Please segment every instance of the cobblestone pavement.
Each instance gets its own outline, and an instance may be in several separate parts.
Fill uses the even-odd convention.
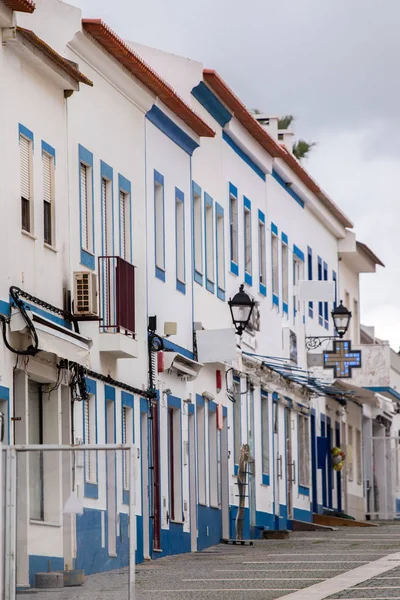
[[[322,582],[325,592],[314,595],[310,594],[309,598],[354,599],[359,598],[400,599],[400,553],[396,559],[388,557],[385,572],[369,580],[373,562],[400,551],[400,524],[394,522],[375,528],[342,528],[338,531],[328,531],[293,533],[287,540],[268,540],[255,542],[254,546],[241,546],[219,545],[198,553],[163,558],[137,566],[135,600],[200,600],[217,598],[221,600],[272,600],[289,595],[288,600],[299,590],[304,590],[301,598],[308,598],[308,592],[304,589]],[[18,595],[19,600],[25,597],[39,600],[128,600],[127,582],[128,578],[127,569],[87,577],[83,588],[31,592]],[[329,585],[329,579],[364,566],[369,566],[365,573],[365,581],[350,589],[333,595]],[[349,580],[348,586],[354,585],[354,581]]]

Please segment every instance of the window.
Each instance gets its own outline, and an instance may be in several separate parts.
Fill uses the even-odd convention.
[[[238,192],[236,187],[230,184],[229,188],[230,226],[230,251],[231,271],[233,274],[238,275]]]
[[[168,444],[169,480],[170,520],[182,522],[182,514],[181,507],[182,503],[181,496],[181,457],[180,410],[169,406],[168,409]]]
[[[288,262],[288,239],[286,234],[282,233],[282,292],[283,312],[288,314],[289,290],[289,275],[288,271],[289,267]]]
[[[55,150],[49,145],[42,141],[42,164],[43,186],[43,213],[44,235],[44,243],[54,247],[54,240],[55,234],[54,230],[55,226],[54,219],[54,184],[55,162]]]
[[[156,171],[154,171],[154,184],[155,206],[155,213],[154,217],[155,221],[155,259],[156,277],[165,282],[165,227],[164,204],[164,177]]]
[[[259,290],[262,295],[266,296],[266,238],[265,215],[259,209],[258,213],[259,247]]]
[[[356,461],[357,467],[357,484],[361,485],[362,481],[362,450],[361,431],[358,429],[356,429],[356,451],[357,457]]]
[[[262,446],[262,465],[263,483],[270,483],[263,475],[269,475],[269,406],[268,395],[265,391],[261,391],[261,424]]]
[[[277,306],[279,305],[279,268],[278,247],[279,243],[278,238],[278,229],[272,222],[271,227],[272,234],[271,235],[271,242],[272,264],[272,285],[273,299],[273,303]]]
[[[337,279],[337,275],[335,271],[332,271],[332,277],[334,284],[334,308],[338,307],[337,306],[338,300],[338,294]]]
[[[308,246],[307,260],[308,278],[309,282],[313,280],[313,266],[312,253],[312,249]],[[308,305],[309,309],[309,317],[313,319],[313,302],[309,301]]]
[[[79,178],[80,206],[81,246],[81,264],[93,270],[95,269],[94,242],[94,224],[93,211],[94,207],[93,188],[93,154],[79,144]]]
[[[194,277],[197,282],[201,284],[203,283],[203,233],[202,210],[202,202],[201,197],[202,195],[201,188],[193,181],[193,220],[194,242],[194,266],[195,270]]]
[[[33,139],[29,139],[20,133],[19,141],[20,147],[20,171],[21,193],[21,224],[22,230],[31,233],[33,232],[33,210],[32,203],[33,199],[32,194],[32,166],[33,144]]]
[[[216,222],[216,256],[217,294],[220,299],[225,301],[225,253],[224,230],[224,209],[217,203],[215,204]]]
[[[132,406],[124,404],[124,398],[122,398],[122,445],[132,445],[134,442],[133,429],[133,397],[131,401]],[[129,451],[125,451],[123,458],[123,492],[129,491],[130,478],[129,465],[130,458]],[[124,497],[124,503],[126,500]]]
[[[44,521],[44,459],[43,452],[29,452],[29,463],[30,519],[40,521]],[[41,385],[33,381],[29,381],[28,385],[29,405],[29,418],[28,422],[29,430],[29,444],[36,444],[40,445],[44,443],[43,436],[44,431],[43,414],[43,402]]]
[[[324,319],[323,302],[319,302],[318,305],[319,325],[323,326],[324,322]],[[322,261],[321,257],[318,256],[318,281],[322,281],[323,280]]]
[[[359,342],[360,333],[359,328],[359,315],[358,302],[355,298],[353,301],[353,313],[352,317],[353,321],[353,338],[354,344],[358,344]]]
[[[244,248],[245,270],[245,283],[252,286],[252,238],[251,215],[251,203],[248,198],[244,197]]]
[[[353,453],[353,430],[352,426],[348,425],[347,448],[346,457],[347,463],[347,467],[348,477],[349,481],[353,481],[354,454]]]
[[[83,401],[84,419],[84,444],[88,445],[97,443],[96,434],[96,409],[95,404],[96,400],[94,395],[89,395],[89,398]],[[92,484],[97,484],[97,455],[96,451],[89,451],[91,450],[85,452],[85,482]]]
[[[210,475],[209,479],[210,483],[210,505],[218,508],[218,473],[217,438],[216,404],[212,403],[208,403],[208,425],[209,447],[209,463]]]
[[[299,413],[298,422],[298,426],[299,430],[298,434],[299,454],[299,486],[310,487],[310,445],[309,422],[309,418]]]
[[[184,194],[179,189],[175,188],[175,209],[176,247],[176,287],[178,291],[185,293],[186,282],[185,281],[185,222],[184,199]]]
[[[132,262],[131,249],[131,220],[130,199],[130,195],[121,189],[119,195],[119,204],[120,226],[120,254],[123,259],[128,262]]]
[[[213,200],[206,192],[204,196],[205,216],[205,239],[206,261],[206,286],[209,292],[214,293],[214,233],[213,204]]]
[[[329,329],[329,311],[328,302],[324,302],[324,325],[326,329]],[[324,281],[328,281],[328,267],[327,263],[323,262],[323,275]]]
[[[102,225],[102,254],[105,256],[113,256],[113,213],[112,190],[112,180],[103,176],[101,179],[101,203]]]
[[[299,290],[298,288],[299,282],[303,280],[304,262],[304,255],[302,251],[295,245],[293,247],[293,309],[294,323],[297,315],[301,313],[301,304],[299,298]]]
[[[234,398],[235,402],[233,402],[233,434],[234,456],[234,464],[237,465],[239,464],[240,453],[241,449],[241,404],[240,383],[235,381],[234,384]]]
[[[205,428],[205,419],[204,398],[200,397],[197,401],[196,408],[197,439],[197,451],[198,483],[198,500],[200,504],[206,505],[206,467],[205,463],[206,457],[205,458],[206,451]]]

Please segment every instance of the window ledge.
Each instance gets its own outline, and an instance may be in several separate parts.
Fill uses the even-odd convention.
[[[220,510],[221,508],[221,507],[215,504],[210,504],[210,508],[217,510]]]
[[[22,229],[21,228],[21,233],[25,236],[35,241],[37,240],[37,237],[33,234],[30,232],[26,231]]]
[[[184,521],[177,520],[173,520],[171,518],[169,522],[173,524],[184,525]]]
[[[51,251],[55,253],[58,253],[58,250],[53,246],[49,244],[45,243],[44,242],[44,247]]]
[[[61,528],[61,523],[57,523],[53,522],[43,521],[33,519],[29,519],[31,520],[29,521],[31,525],[37,525],[41,526],[57,528]]]
[[[204,507],[208,507],[208,505],[206,503],[202,502],[198,502],[199,505]]]
[[[162,549],[154,548],[151,550],[156,553],[162,553],[163,551]]]

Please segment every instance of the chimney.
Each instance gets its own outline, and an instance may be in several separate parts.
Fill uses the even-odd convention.
[[[278,142],[284,145],[289,152],[292,153],[293,151],[294,136],[294,132],[289,129],[285,129],[287,130],[279,130],[278,133]]]
[[[264,129],[276,140],[278,140],[278,125],[279,117],[273,117],[263,114],[254,114],[253,116]]]

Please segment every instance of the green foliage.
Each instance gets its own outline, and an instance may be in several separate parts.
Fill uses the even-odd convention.
[[[306,157],[312,149],[312,148],[316,146],[316,142],[308,142],[302,139],[301,139],[294,143],[293,148],[293,153],[295,157],[299,160],[300,160]]]
[[[284,130],[288,129],[293,122],[294,120],[294,116],[292,115],[286,115],[282,117],[281,117],[278,122],[278,129],[280,130]]]

